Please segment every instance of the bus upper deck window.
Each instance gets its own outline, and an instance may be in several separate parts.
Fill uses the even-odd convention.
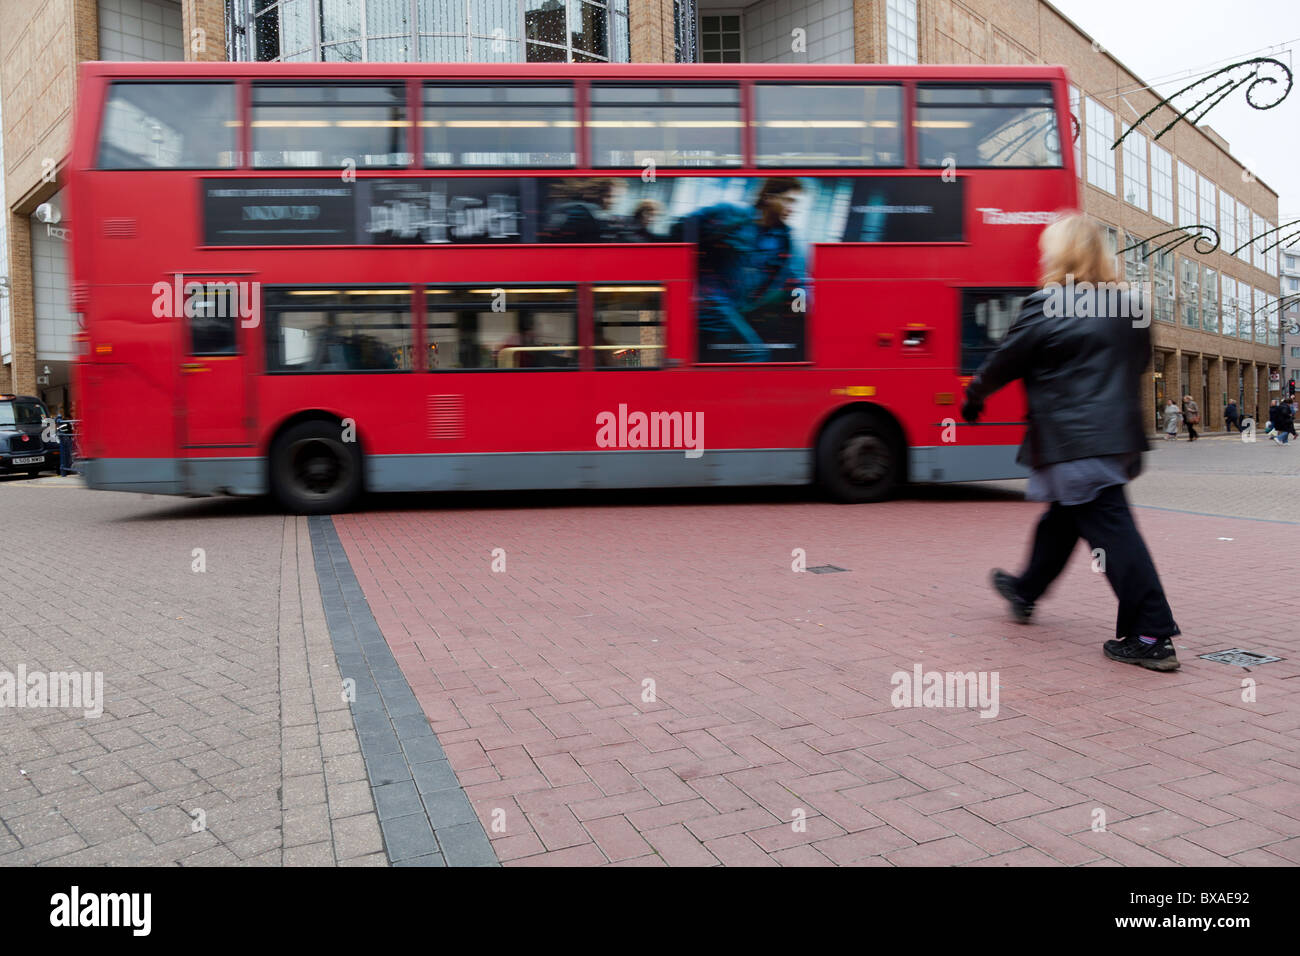
[[[463,167],[530,166],[563,167],[576,165],[576,122],[573,87],[566,85],[437,84],[425,84],[420,122],[425,165]]]
[[[1062,167],[1061,145],[1051,88],[1044,85],[1012,84],[996,86],[976,86],[949,84],[925,84],[916,89],[916,121],[919,165],[935,167],[952,161],[958,168],[1021,167]]]
[[[226,82],[135,82],[117,81],[111,85],[104,112],[97,165],[102,169],[193,168],[203,169],[230,168],[236,165],[237,125],[234,84]]]
[[[405,89],[401,83],[374,84],[258,83],[253,86],[252,143],[254,166],[262,168],[340,168],[352,163],[357,168],[377,168],[409,166],[412,160],[407,138],[410,125],[405,100]]]
[[[903,106],[902,87],[894,85],[820,84],[758,84],[755,89],[756,164],[762,166],[901,166],[903,162]]]
[[[738,166],[742,163],[740,89],[734,85],[701,83],[671,87],[636,84],[593,83],[588,123],[591,139],[593,167],[644,167],[648,161],[663,167],[714,166]]]

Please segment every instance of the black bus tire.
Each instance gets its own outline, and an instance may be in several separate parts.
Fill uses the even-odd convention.
[[[883,500],[891,496],[903,481],[906,463],[905,449],[898,431],[884,416],[863,411],[849,413],[834,420],[823,431],[817,443],[816,466],[819,484],[832,499],[845,503],[863,503]]]
[[[277,436],[271,447],[269,465],[271,490],[279,505],[287,511],[299,514],[329,514],[345,511],[354,504],[362,489],[362,455],[357,441],[344,441],[342,424],[323,421],[304,421],[292,426]]]

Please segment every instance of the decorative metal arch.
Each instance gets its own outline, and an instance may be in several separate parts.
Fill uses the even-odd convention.
[[[1127,136],[1149,117],[1165,106],[1173,107],[1174,100],[1220,77],[1225,78],[1186,108],[1179,111],[1171,121],[1154,136],[1157,141],[1183,118],[1196,125],[1208,112],[1235,90],[1248,83],[1246,94],[1247,103],[1254,109],[1265,110],[1274,108],[1288,96],[1293,86],[1293,73],[1282,61],[1269,57],[1257,57],[1232,64],[1197,80],[1158,102],[1155,106],[1139,117],[1112,145],[1111,150],[1118,148]],[[1285,87],[1272,103],[1256,99],[1256,88],[1263,84],[1269,87],[1278,85],[1284,81],[1277,77],[1259,74],[1266,68],[1280,70],[1284,77]],[[1248,68],[1249,72],[1237,79],[1233,74]],[[1258,94],[1262,97],[1272,90],[1264,89]],[[1193,116],[1188,116],[1199,107],[1200,111]]]
[[[1149,249],[1141,258],[1145,259],[1156,252],[1175,249],[1189,241],[1193,241],[1193,248],[1198,254],[1207,255],[1219,248],[1220,236],[1216,228],[1205,224],[1196,224],[1191,226],[1175,228],[1161,232],[1119,250],[1118,255],[1137,248],[1163,236],[1173,237]],[[1211,235],[1194,235],[1198,232],[1205,232]]]

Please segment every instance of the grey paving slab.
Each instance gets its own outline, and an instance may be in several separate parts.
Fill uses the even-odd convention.
[[[334,643],[341,677],[353,679],[357,696],[350,706],[380,822],[385,854],[394,865],[497,865],[490,843],[467,797],[445,759],[445,753],[371,613],[331,519],[317,516],[309,524],[325,618]],[[446,858],[440,846],[444,840],[454,855]],[[356,845],[356,835],[349,835],[349,845]]]

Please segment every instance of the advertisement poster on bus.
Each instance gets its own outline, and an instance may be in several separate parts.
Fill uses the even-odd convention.
[[[371,245],[692,243],[697,247],[697,324],[700,362],[804,361],[806,317],[813,303],[811,255],[815,244],[846,242],[955,242],[963,240],[963,185],[933,177],[662,176],[655,177],[550,177],[365,178],[353,183],[325,183],[320,180],[207,180],[204,185],[205,238],[210,245],[321,244]]]

